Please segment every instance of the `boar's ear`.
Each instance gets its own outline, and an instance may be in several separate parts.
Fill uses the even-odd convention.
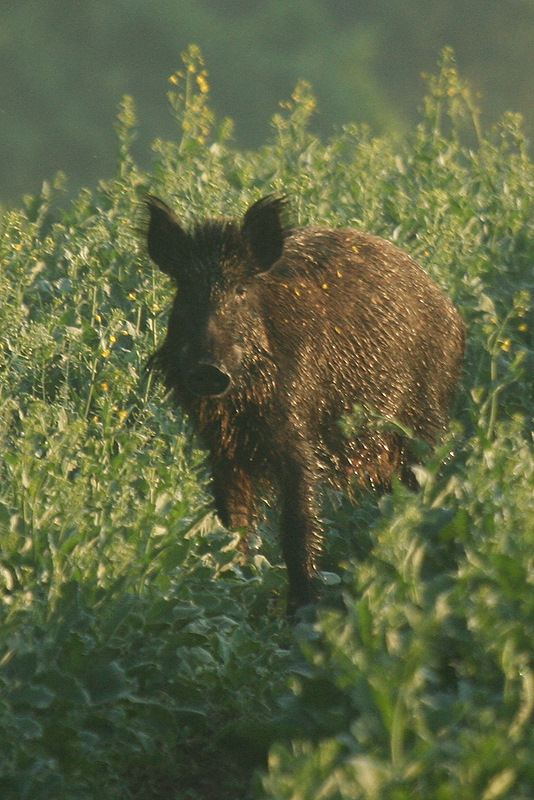
[[[177,217],[170,207],[156,197],[149,195],[146,201],[149,217],[146,235],[148,252],[150,257],[161,270],[172,277],[177,277],[190,249],[190,240],[188,235],[181,226]]]
[[[251,250],[258,268],[257,272],[263,272],[269,270],[282,254],[286,230],[284,223],[285,210],[288,202],[285,197],[271,194],[262,198],[249,207],[244,216],[242,227],[242,234]]]

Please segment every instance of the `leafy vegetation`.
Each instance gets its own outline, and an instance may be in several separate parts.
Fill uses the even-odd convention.
[[[154,143],[154,174],[141,172],[130,153],[136,126],[133,100],[124,98],[116,124],[118,163],[116,176],[62,208],[61,175],[0,222],[0,530],[0,795],[7,800],[97,797],[198,800],[222,797],[279,800],[531,798],[534,781],[534,559],[533,346],[532,284],[534,171],[517,118],[508,114],[489,133],[482,132],[470,94],[447,51],[429,86],[420,123],[402,142],[374,138],[363,128],[350,124],[325,144],[308,131],[315,98],[303,82],[273,121],[273,137],[254,153],[229,147],[228,124],[215,125],[201,53],[190,47],[170,97],[178,137]],[[399,486],[388,498],[361,497],[358,505],[330,496],[326,505],[325,599],[315,620],[288,627],[282,612],[285,580],[271,523],[264,525],[262,544],[248,565],[242,566],[234,537],[219,526],[212,513],[202,452],[143,368],[164,328],[171,290],[148,263],[139,235],[142,196],[148,189],[172,202],[184,219],[238,213],[263,191],[284,190],[290,195],[298,224],[354,225],[391,238],[414,255],[454,298],[467,322],[469,338],[464,379],[447,442],[419,475],[422,491],[413,495]]]
[[[320,110],[311,124],[323,136],[348,121],[364,121],[377,133],[405,131],[416,122],[422,90],[421,72],[432,71],[437,52],[449,44],[457,51],[461,67],[483,98],[485,118],[492,124],[509,108],[525,114],[525,130],[532,140],[534,133],[534,113],[531,100],[534,66],[531,55],[534,32],[534,5],[532,0],[508,0],[504,3],[485,0],[288,0],[151,0],[92,0],[89,4],[67,0],[3,0],[0,40],[0,68],[2,75],[2,147],[0,151],[0,202],[13,204],[22,192],[34,191],[59,168],[68,172],[71,197],[84,185],[95,186],[98,180],[113,175],[112,119],[120,96],[134,94],[140,110],[139,142],[135,150],[137,160],[148,168],[147,152],[154,137],[174,138],[174,127],[165,104],[165,83],[189,42],[198,42],[209,63],[216,111],[232,116],[238,146],[256,147],[263,142],[270,114],[301,78],[312,82]]]

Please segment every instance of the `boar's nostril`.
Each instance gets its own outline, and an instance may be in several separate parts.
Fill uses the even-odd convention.
[[[231,384],[231,379],[229,374],[223,369],[215,364],[207,363],[200,363],[188,372],[186,376],[186,380],[187,388],[194,394],[202,396],[219,396],[224,394],[229,388]]]

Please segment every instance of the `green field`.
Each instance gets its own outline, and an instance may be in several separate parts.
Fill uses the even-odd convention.
[[[125,97],[117,117],[117,177],[65,204],[61,174],[14,210],[4,211],[0,224],[0,796],[5,800],[215,800],[489,800],[534,798],[534,395],[533,391],[534,171],[518,117],[509,114],[491,131],[482,131],[469,93],[447,52],[428,85],[419,123],[403,140],[373,138],[363,127],[348,125],[324,143],[306,128],[315,105],[311,89],[303,83],[274,118],[264,146],[251,153],[234,149],[229,139],[230,124],[214,121],[200,55],[191,48],[169,100],[176,123],[176,140],[154,142],[152,173],[140,171],[130,154],[136,123],[133,101]],[[364,494],[357,505],[332,495],[325,498],[325,589],[317,620],[289,626],[283,612],[286,581],[271,517],[262,529],[262,544],[247,566],[241,566],[235,537],[220,527],[212,513],[204,456],[186,424],[146,373],[145,362],[163,336],[173,287],[149,262],[142,243],[142,199],[147,189],[171,202],[185,221],[216,215],[240,215],[250,201],[272,190],[288,194],[297,224],[352,225],[391,239],[414,256],[456,301],[468,328],[466,364],[448,438],[419,475],[422,491],[413,495],[399,486],[385,499]]]

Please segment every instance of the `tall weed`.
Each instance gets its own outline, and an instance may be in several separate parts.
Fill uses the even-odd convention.
[[[532,292],[534,171],[518,118],[510,114],[486,134],[450,51],[444,52],[437,76],[430,77],[418,127],[402,140],[375,138],[362,126],[348,125],[323,143],[307,130],[316,105],[310,87],[302,82],[273,117],[269,141],[254,153],[233,149],[230,122],[217,123],[209,105],[209,79],[198,48],[190,47],[170,83],[169,103],[178,127],[175,142],[155,141],[152,173],[142,173],[131,154],[137,126],[133,99],[125,97],[117,114],[117,176],[62,206],[63,175],[0,219],[0,616],[0,791],[4,798],[190,798],[450,798],[526,798],[532,796],[534,683],[532,611],[533,493]],[[296,224],[354,225],[391,239],[413,254],[454,298],[469,328],[466,364],[449,437],[419,475],[422,490],[415,496],[398,487],[388,498],[363,497],[357,507],[333,497],[326,513],[325,602],[316,621],[288,629],[281,615],[284,578],[269,522],[260,549],[244,567],[234,537],[219,526],[211,511],[203,453],[145,371],[146,360],[162,336],[172,291],[150,267],[141,242],[143,196],[149,190],[168,199],[185,221],[212,215],[237,214],[263,192],[284,191],[291,197]]]

